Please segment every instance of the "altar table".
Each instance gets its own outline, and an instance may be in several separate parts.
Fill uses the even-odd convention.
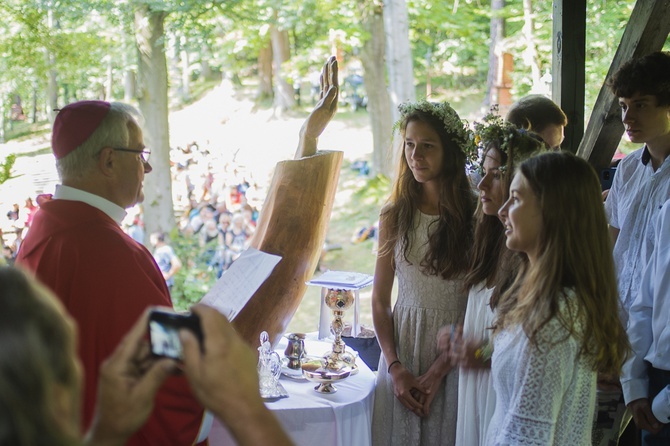
[[[333,394],[320,394],[313,389],[318,384],[305,380],[298,381],[282,375],[280,382],[288,392],[290,397],[266,402],[266,406],[272,411],[297,446],[369,446],[371,442],[371,429],[375,379],[375,375],[359,357],[357,361],[359,372],[355,375],[334,383],[338,391]],[[236,444],[220,421],[215,419],[209,436],[210,446],[227,446]],[[308,338],[305,342],[305,348],[309,356],[320,356],[331,348],[332,344]],[[286,346],[286,339],[283,338],[276,349],[282,358]]]

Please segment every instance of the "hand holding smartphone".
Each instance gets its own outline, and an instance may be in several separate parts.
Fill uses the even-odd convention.
[[[150,313],[148,327],[151,350],[152,355],[159,357],[166,357],[181,361],[183,360],[183,350],[179,334],[179,329],[187,329],[194,333],[199,342],[201,349],[203,348],[203,336],[199,318],[196,314],[188,313],[181,314],[161,309],[153,309]]]

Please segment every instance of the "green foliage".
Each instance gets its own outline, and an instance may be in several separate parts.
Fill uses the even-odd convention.
[[[6,181],[11,178],[11,171],[15,163],[16,159],[16,154],[9,154],[1,164],[0,162],[0,185]]]
[[[270,27],[288,30],[292,58],[281,68],[293,80],[306,80],[336,47],[342,57],[341,74],[362,73],[358,56],[368,36],[361,23],[371,11],[382,7],[381,0],[363,1],[357,0],[2,0],[0,8],[0,89],[6,113],[16,94],[27,103],[34,96],[44,120],[48,72],[57,71],[59,104],[79,99],[103,97],[108,79],[108,68],[112,70],[112,95],[117,99],[123,97],[124,87],[121,77],[124,71],[137,71],[137,50],[135,46],[135,10],[141,6],[166,13],[165,38],[171,88],[175,91],[180,84],[181,50],[188,51],[194,91],[218,78],[218,73],[246,81],[257,77],[259,52],[270,45]],[[479,0],[407,0],[417,97],[426,97],[426,85],[430,79],[432,99],[473,104],[483,95],[486,83],[490,37],[491,2]],[[631,0],[601,0],[587,3],[586,105],[592,107],[634,5]],[[530,68],[524,54],[527,44],[523,35],[523,0],[506,0],[506,5],[498,14],[506,19],[505,50],[514,54],[513,95],[519,97],[531,89]],[[533,33],[541,74],[551,75],[552,24],[552,2],[535,0],[533,4]],[[202,74],[211,69],[216,74],[204,80]]]
[[[204,255],[204,249],[199,246],[198,240],[197,236],[186,236],[174,231],[171,236],[172,246],[177,256],[181,261],[183,266],[174,277],[175,283],[171,293],[173,304],[177,310],[186,310],[192,305],[200,301],[216,280],[216,272],[208,265]]]
[[[587,108],[591,108],[594,104],[601,87],[604,82],[616,49],[620,41],[633,8],[634,2],[623,0],[609,0],[605,2],[588,2],[587,21],[588,31],[586,37],[586,86],[594,86],[585,90],[585,100]]]
[[[408,0],[408,8],[410,27],[410,40],[413,49],[415,78],[423,85],[429,74],[435,87],[434,94],[439,95],[449,89],[465,87],[474,83],[480,84],[485,83],[488,65],[489,15],[472,2],[465,3],[455,10],[452,2],[436,2],[429,0]],[[426,94],[419,94],[420,98]]]

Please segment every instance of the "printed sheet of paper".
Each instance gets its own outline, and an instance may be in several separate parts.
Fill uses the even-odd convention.
[[[281,259],[280,256],[265,253],[253,248],[247,248],[212,287],[206,295],[202,298],[201,302],[216,309],[231,320],[238,314],[269,275]]]
[[[373,276],[366,274],[354,272],[332,271],[327,271],[322,275],[307,282],[308,285],[322,286],[327,288],[348,289],[354,290],[363,288],[370,285],[373,281]]]

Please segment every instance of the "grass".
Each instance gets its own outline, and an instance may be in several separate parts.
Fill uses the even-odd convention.
[[[357,171],[352,170],[350,163],[345,161],[340,174],[336,199],[331,216],[327,239],[328,245],[336,245],[342,247],[327,251],[321,265],[331,270],[350,271],[373,274],[375,261],[373,241],[369,239],[360,243],[353,243],[352,238],[359,229],[370,226],[377,221],[379,211],[390,191],[390,183],[383,177],[370,178],[358,175]],[[288,326],[287,332],[312,332],[318,329],[321,288],[309,286],[299,307]],[[360,323],[372,327],[371,306],[371,286],[360,291]],[[351,309],[345,316],[345,322],[351,322],[354,316]]]
[[[37,123],[33,123],[25,121],[16,121],[11,123],[11,126],[5,131],[5,142],[8,142],[12,140],[20,141],[34,138],[39,135],[43,135],[48,134],[51,130],[51,124],[47,121],[41,121]]]

